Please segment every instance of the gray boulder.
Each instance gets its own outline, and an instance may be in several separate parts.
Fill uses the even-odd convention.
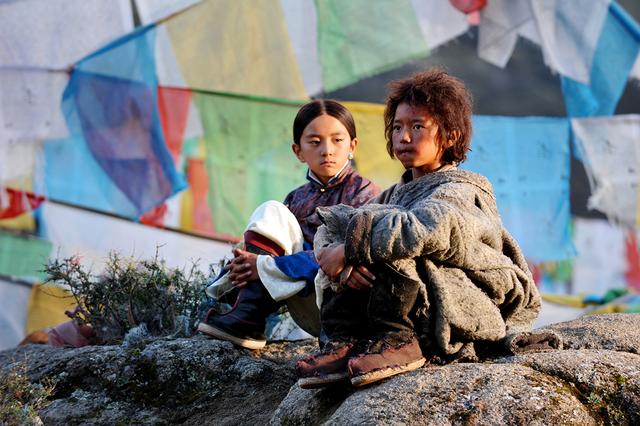
[[[271,419],[271,424],[437,424],[518,425],[581,424],[640,424],[640,314],[610,314],[583,318],[546,327],[556,332],[565,342],[565,350],[497,358],[488,362],[429,366],[358,391],[347,388],[309,391],[293,386]]]
[[[300,356],[315,350],[315,342],[309,341],[296,343],[284,342],[269,345],[263,350],[254,352],[236,348],[230,343],[197,336],[191,338],[154,340],[143,346],[132,348],[117,346],[91,346],[75,349],[64,349],[41,345],[31,345],[0,353],[0,375],[26,361],[28,378],[35,383],[49,377],[56,382],[52,403],[39,414],[45,425],[116,424],[215,424],[219,425],[254,424],[266,424],[279,404],[296,381],[293,365]]]
[[[425,367],[358,390],[343,384],[320,390],[302,390],[297,386],[293,366],[298,358],[317,349],[313,341],[270,343],[265,349],[254,352],[236,348],[229,343],[198,337],[186,339],[158,339],[134,348],[110,346],[61,349],[36,345],[0,352],[0,375],[26,361],[28,378],[35,383],[49,377],[57,382],[51,404],[39,413],[45,425],[108,424],[270,424],[274,425],[357,424],[533,424],[640,424],[640,314],[610,314],[583,318],[546,327],[560,335],[565,343],[565,350],[498,357],[482,363],[464,363]]]

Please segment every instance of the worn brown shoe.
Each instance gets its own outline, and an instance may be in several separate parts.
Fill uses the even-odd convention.
[[[351,378],[352,385],[357,387],[364,386],[395,375],[411,371],[422,367],[425,363],[425,359],[422,354],[417,337],[413,337],[408,341],[402,342],[396,345],[389,344],[383,340],[372,342],[366,352],[350,359],[348,363],[348,371]]]
[[[321,352],[304,358],[298,361],[295,366],[297,375],[299,376],[298,385],[304,389],[309,389],[323,387],[335,383],[348,380],[349,376],[347,369],[347,365],[350,357],[356,354],[354,344],[350,342],[343,342],[331,341],[326,344]]]

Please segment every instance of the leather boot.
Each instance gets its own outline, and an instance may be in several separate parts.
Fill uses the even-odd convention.
[[[229,341],[239,346],[249,349],[260,349],[266,345],[266,339],[264,334],[267,316],[278,310],[281,304],[272,298],[259,279],[248,283],[245,287],[233,290],[225,296],[232,305],[231,309],[225,313],[221,313],[213,309],[209,310],[203,320],[198,326],[198,331],[215,338]],[[255,233],[246,233],[245,238],[245,250],[260,255],[280,255],[279,246],[263,237],[255,245],[256,239]],[[235,301],[230,300],[235,295]],[[276,246],[270,248],[270,244]]]

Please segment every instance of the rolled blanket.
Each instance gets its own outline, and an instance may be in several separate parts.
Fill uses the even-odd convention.
[[[523,354],[528,353],[562,349],[563,344],[561,337],[551,330],[535,330],[537,331],[526,332],[508,333],[501,341],[502,346],[511,354]]]

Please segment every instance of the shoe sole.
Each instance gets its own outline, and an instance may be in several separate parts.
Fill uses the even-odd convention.
[[[246,338],[241,338],[230,334],[224,331],[217,328],[211,326],[205,323],[199,323],[197,328],[200,332],[212,337],[222,340],[225,340],[230,342],[241,347],[254,350],[263,348],[266,344],[266,340],[258,340]]]
[[[395,375],[415,370],[423,366],[426,361],[424,357],[421,360],[415,361],[404,366],[389,367],[360,375],[351,378],[351,384],[355,387],[361,387]]]
[[[324,387],[337,383],[347,381],[349,378],[348,372],[342,373],[337,373],[314,377],[302,378],[299,379],[298,382],[299,387],[303,389],[312,389]]]

